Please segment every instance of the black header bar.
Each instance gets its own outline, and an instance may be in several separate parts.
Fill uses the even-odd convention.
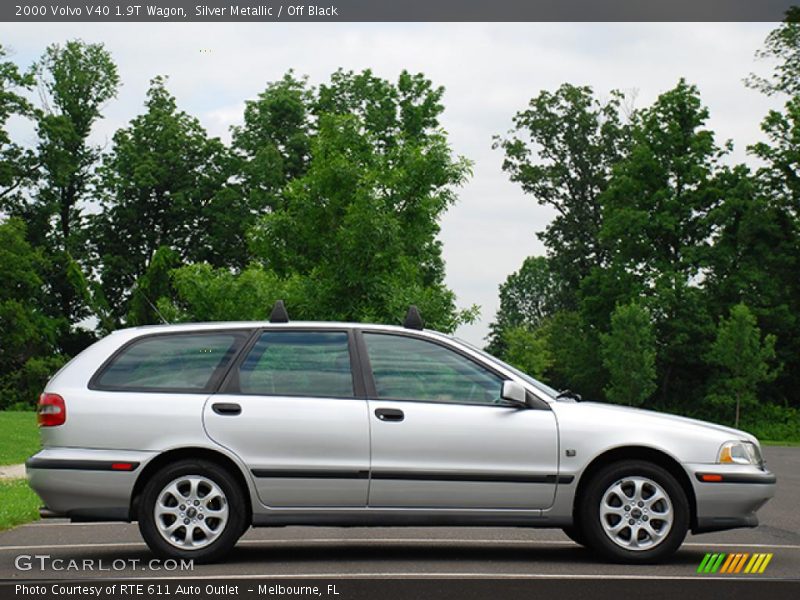
[[[780,22],[790,6],[800,4],[799,0],[313,0],[74,0],[3,0],[0,4],[0,21],[17,22],[314,22],[656,22]]]

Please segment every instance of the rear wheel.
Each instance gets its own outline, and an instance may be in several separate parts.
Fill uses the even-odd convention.
[[[585,489],[579,510],[583,536],[589,546],[606,558],[617,562],[638,563],[651,563],[663,560],[673,554],[683,542],[689,526],[690,510],[686,495],[678,481],[667,471],[659,466],[648,462],[631,460],[614,463],[605,467],[594,476]]]
[[[235,480],[215,463],[196,460],[183,460],[167,466],[157,473],[145,486],[140,504],[138,519],[141,534],[152,551],[161,557],[192,559],[200,563],[217,561],[226,555],[233,547],[244,530],[247,522],[242,490]]]

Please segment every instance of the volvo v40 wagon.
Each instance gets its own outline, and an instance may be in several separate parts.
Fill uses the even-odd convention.
[[[776,477],[765,468],[757,439],[743,431],[679,417],[600,403],[576,402],[486,353],[449,336],[423,329],[414,309],[403,327],[327,322],[290,322],[279,305],[270,322],[236,322],[143,327],[117,331],[85,350],[51,379],[40,399],[39,410],[43,449],[26,463],[30,484],[44,501],[43,516],[67,517],[75,521],[138,521],[143,538],[156,555],[207,562],[222,559],[250,526],[314,525],[377,526],[415,525],[555,527],[612,561],[653,562],[667,558],[680,546],[688,530],[697,533],[757,525],[756,511],[774,494]]]

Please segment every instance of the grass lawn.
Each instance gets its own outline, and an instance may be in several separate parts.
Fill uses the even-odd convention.
[[[38,509],[42,503],[36,494],[30,489],[25,480],[17,479],[13,480],[0,480],[0,532],[11,527],[38,519]]]
[[[0,465],[18,464],[23,463],[26,459],[39,450],[40,444],[35,412],[0,411]]]

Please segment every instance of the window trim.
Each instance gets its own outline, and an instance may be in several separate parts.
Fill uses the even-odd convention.
[[[317,398],[324,398],[346,400],[364,400],[366,396],[362,367],[353,329],[345,327],[328,328],[324,327],[302,326],[304,327],[264,327],[256,329],[249,340],[240,350],[239,354],[231,364],[216,393],[228,395],[248,397],[258,397]],[[240,390],[238,378],[240,368],[251,351],[263,334],[276,332],[295,333],[307,332],[314,333],[344,333],[347,337],[347,345],[350,361],[350,371],[353,388],[353,394],[349,396],[290,394],[247,393]]]
[[[138,336],[124,343],[118,348],[97,368],[87,384],[87,388],[94,391],[102,391],[126,393],[211,394],[215,392],[229,371],[231,366],[236,362],[241,354],[242,350],[249,342],[253,332],[253,328],[226,328],[222,329],[205,329],[150,333]],[[115,386],[100,384],[99,380],[105,373],[107,369],[115,363],[118,358],[133,346],[147,340],[164,337],[215,335],[221,334],[234,334],[233,357],[224,367],[216,367],[204,388],[148,387]]]
[[[540,408],[537,406],[521,407],[515,404],[505,401],[501,397],[501,403],[491,404],[484,402],[468,402],[464,401],[452,402],[442,402],[433,400],[409,398],[382,398],[378,396],[373,372],[364,335],[370,334],[413,339],[437,345],[458,355],[498,377],[501,383],[510,379],[491,365],[486,364],[476,359],[458,347],[450,345],[441,340],[423,335],[385,330],[359,329],[355,331],[362,364],[368,400],[382,402],[410,402],[443,405],[449,405],[480,406],[490,408],[510,408],[520,410]]]

